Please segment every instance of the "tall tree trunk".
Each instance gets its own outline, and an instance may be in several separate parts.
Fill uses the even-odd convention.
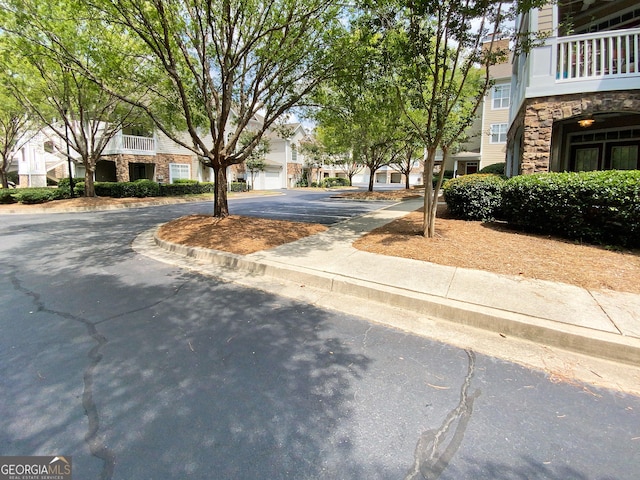
[[[435,220],[434,197],[433,176],[436,148],[430,148],[427,152],[427,157],[424,166],[424,184],[425,188],[424,201],[423,234],[426,238],[433,238],[435,234]],[[435,202],[437,209],[437,196]]]
[[[410,175],[407,173],[405,176],[405,189],[408,190],[410,189]]]
[[[427,158],[425,162],[425,171],[424,176],[425,186],[424,209],[424,214],[423,235],[428,238],[433,238],[435,235],[435,227],[439,194],[441,186],[443,182],[444,174],[444,163],[446,158],[447,150],[443,148],[443,161],[435,185],[433,184],[434,177],[433,173],[435,160],[436,149],[429,149],[427,153]]]
[[[89,163],[85,164],[84,189],[84,197],[95,197],[96,195],[95,191],[94,176],[94,169],[87,166]]]
[[[227,186],[227,176],[225,167],[217,166],[213,167],[215,177],[214,192],[214,217],[219,218],[224,218],[229,216]]]
[[[0,173],[1,188],[5,188],[4,189],[8,188],[8,178],[6,173],[3,169]]]
[[[369,192],[373,192],[374,179],[375,177],[376,170],[371,170],[370,168],[370,175],[368,189]]]

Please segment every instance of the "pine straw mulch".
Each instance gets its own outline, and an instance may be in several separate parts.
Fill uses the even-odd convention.
[[[421,235],[423,212],[416,211],[375,230],[356,241],[354,247],[364,251],[431,262],[444,265],[489,271],[496,273],[566,283],[597,290],[607,289],[640,294],[640,250],[626,250],[614,251],[603,247],[578,243],[548,236],[520,232],[498,222],[487,223],[459,220],[447,217],[446,206],[442,205],[439,209],[436,225],[436,238],[428,239]]]
[[[233,215],[222,219],[218,219],[208,215],[191,215],[182,217],[161,226],[158,232],[159,238],[175,243],[218,250],[238,254],[248,254],[268,249],[325,231],[327,227],[323,225],[258,218]]]
[[[378,254],[408,258],[457,267],[483,270],[496,273],[572,284],[589,289],[607,289],[640,294],[640,250],[625,250],[615,251],[598,246],[583,244],[542,235],[529,234],[512,229],[499,222],[487,223],[457,220],[447,216],[446,205],[440,205],[436,224],[436,238],[428,239],[421,235],[422,213],[417,211],[366,234],[354,243],[354,248]],[[246,254],[273,247],[326,230],[322,225],[233,216],[217,221],[207,215],[195,215],[179,219],[164,225],[159,232],[160,237],[173,242],[225,251],[238,254]],[[396,200],[407,195],[406,191],[368,192],[347,193],[340,195],[349,198]]]

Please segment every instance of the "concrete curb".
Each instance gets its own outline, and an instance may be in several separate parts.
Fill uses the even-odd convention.
[[[296,266],[292,267],[266,260],[258,261],[230,253],[171,243],[157,237],[157,229],[153,236],[155,244],[166,251],[229,269],[240,270],[256,275],[266,276],[301,284],[327,292],[340,294],[390,306],[440,320],[478,328],[496,333],[595,357],[636,366],[640,365],[640,339],[549,320],[513,312],[412,291],[333,273]],[[419,334],[422,328],[409,322],[401,325],[397,324],[389,325]]]

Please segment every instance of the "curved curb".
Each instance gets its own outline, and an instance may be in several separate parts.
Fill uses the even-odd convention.
[[[156,229],[153,234],[153,241],[159,247],[169,252],[229,269],[240,270],[251,274],[271,277],[286,281],[301,283],[320,290],[378,303],[435,319],[478,328],[492,332],[599,358],[639,366],[640,362],[640,339],[569,324],[557,322],[523,314],[445,298],[366,281],[333,273],[296,266],[290,266],[266,260],[258,261],[239,255],[224,252],[172,243],[158,238]],[[423,327],[412,321],[401,322],[397,321],[381,323],[418,334],[422,333]]]

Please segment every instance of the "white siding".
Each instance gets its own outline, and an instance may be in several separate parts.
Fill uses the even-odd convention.
[[[194,153],[189,150],[179,145],[172,140],[167,137],[163,132],[157,131],[156,134],[156,153],[163,153],[185,155],[191,155]],[[189,144],[190,140],[186,132],[180,135],[186,143]]]

